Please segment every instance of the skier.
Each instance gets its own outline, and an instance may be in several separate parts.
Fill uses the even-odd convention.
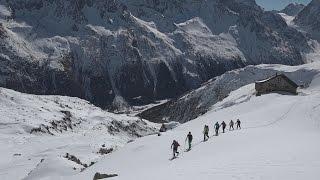
[[[241,129],[241,122],[238,118],[236,122],[237,128],[238,130],[238,128]]]
[[[189,149],[188,147],[187,151],[191,150],[191,145],[193,138],[192,134],[190,133],[192,132],[189,132],[186,138],[186,142],[188,139],[188,143]]]
[[[173,158],[177,158],[175,157],[179,155],[178,148],[180,146],[178,142],[175,140],[173,140],[173,142],[171,146],[171,149],[173,149]]]
[[[209,140],[209,134],[208,136],[209,132],[209,126],[207,125],[204,126],[204,132],[203,130],[204,136],[204,141],[208,140],[206,139],[208,138]]]
[[[215,131],[217,137],[218,135],[219,130],[220,126],[220,125],[217,121],[214,127],[215,127]]]
[[[234,123],[232,119],[229,124],[229,132],[231,129],[234,130]]]
[[[221,124],[223,132],[224,133],[225,133],[226,123],[223,121]]]

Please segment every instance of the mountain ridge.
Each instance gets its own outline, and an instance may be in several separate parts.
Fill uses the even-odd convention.
[[[295,16],[301,12],[306,6],[304,4],[298,3],[290,3],[290,4],[286,6],[283,10],[279,11],[282,13],[284,13],[290,16]]]
[[[17,0],[9,1],[1,0],[1,5],[5,16],[1,16],[2,51],[0,75],[2,74],[0,85],[24,92],[40,94],[58,94],[79,97],[88,100],[101,107],[126,109],[132,105],[146,104],[157,100],[177,97],[187,91],[198,87],[204,82],[227,71],[243,67],[250,64],[271,63],[277,63],[295,65],[304,63],[304,53],[313,50],[308,44],[308,38],[294,29],[287,26],[283,19],[271,13],[265,12],[253,1],[233,0],[195,1],[144,1],[140,0],[128,1],[107,1],[103,2],[95,0],[74,2],[58,0],[24,1]]]
[[[312,0],[295,18],[293,21],[307,32],[309,33],[311,37],[319,41],[320,41],[320,18],[319,20],[320,12],[320,0]]]

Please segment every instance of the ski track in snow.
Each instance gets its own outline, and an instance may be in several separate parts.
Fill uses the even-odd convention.
[[[296,104],[292,104],[289,108],[288,111],[287,111],[279,118],[271,122],[264,125],[250,127],[242,128],[245,129],[259,128],[271,126],[282,120],[284,120],[289,113],[290,113],[297,103],[294,103]]]

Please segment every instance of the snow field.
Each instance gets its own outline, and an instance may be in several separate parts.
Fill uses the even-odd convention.
[[[141,138],[108,156],[86,171],[71,178],[67,177],[62,179],[89,179],[95,172],[108,173],[116,173],[120,175],[112,179],[134,180],[149,179],[159,180],[166,179],[177,180],[208,179],[300,179],[317,179],[320,171],[319,145],[317,142],[320,136],[319,104],[320,94],[320,79],[318,75],[313,81],[309,88],[302,91],[298,96],[274,94],[270,94],[257,97],[252,94],[253,85],[246,86],[232,93],[229,98],[236,102],[238,94],[247,94],[248,100],[223,109],[214,109],[202,116],[160,136],[150,136]],[[206,142],[201,142],[203,138],[202,130],[205,124],[210,125],[210,134],[213,134],[213,125],[216,121],[229,123],[230,118],[234,120],[239,117],[243,126],[242,130],[229,131],[216,137],[212,137]],[[181,146],[179,158],[169,162],[172,152],[170,146],[173,139],[177,139]],[[189,130],[194,135],[193,149],[189,152],[183,152],[185,138]]]

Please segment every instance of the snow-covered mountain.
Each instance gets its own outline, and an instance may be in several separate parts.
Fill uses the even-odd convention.
[[[137,104],[148,103],[156,99],[163,99],[176,97],[187,91],[198,87],[204,82],[229,70],[243,67],[250,64],[273,63],[292,65],[305,63],[305,54],[312,52],[313,47],[308,44],[308,38],[293,28],[288,26],[279,15],[264,11],[252,0],[198,0],[173,1],[161,0],[154,1],[144,0],[109,0],[105,1],[95,0],[9,0],[0,0],[0,85],[24,92],[39,94],[56,94],[81,97],[102,107],[116,106],[122,108]]]
[[[207,179],[315,179],[320,169],[320,160],[318,156],[319,123],[320,75],[320,46],[317,40],[317,28],[320,0],[314,0],[295,17],[281,13],[268,12],[259,7],[254,0],[0,0],[0,180],[18,179],[33,180],[93,179],[95,173],[118,174],[114,179],[170,179],[174,180]],[[277,73],[283,73],[301,86],[297,96],[274,94],[255,96],[254,82],[269,77]],[[213,121],[228,121],[239,117],[243,123],[243,130],[230,132],[201,144],[203,124],[209,124],[212,133]],[[188,154],[182,151],[178,159],[170,161],[170,144],[174,138],[179,141],[183,150],[185,136],[190,130],[194,135],[194,148]],[[107,112],[101,108],[141,111],[145,108],[151,108],[138,114],[143,118]],[[151,122],[179,121],[168,124],[174,129],[162,134],[158,134],[159,125]],[[288,5],[286,14],[297,13],[299,8]],[[151,102],[161,103],[159,107]]]
[[[304,4],[296,3],[290,3],[289,5],[284,8],[284,9],[279,12],[284,13],[290,16],[296,16],[299,12],[303,10],[305,6]]]
[[[0,160],[0,180],[19,179],[44,179],[48,176],[63,175],[70,175],[78,173],[99,160],[102,156],[115,150],[136,138],[157,132],[159,127],[147,121],[125,115],[114,114],[106,112],[86,101],[80,99],[61,96],[41,96],[25,94],[8,89],[0,88],[0,151],[1,155]],[[32,175],[44,170],[49,170],[42,174]]]
[[[292,66],[294,67],[279,65],[268,65],[248,66],[242,69],[230,71],[207,82],[197,89],[189,92],[178,98],[158,106],[146,110],[140,114],[140,116],[154,122],[158,122],[177,121],[183,123],[191,120],[209,111],[211,107],[220,101],[229,96],[229,93],[241,87],[255,82],[256,81],[266,79],[278,73],[283,73],[285,74],[299,85],[303,87],[307,87],[315,75],[319,73],[320,66],[319,61],[315,63],[307,64],[299,66]],[[242,99],[246,101],[246,98]]]
[[[311,37],[320,41],[320,0],[312,0],[296,17],[294,20],[295,23],[311,34]]]

